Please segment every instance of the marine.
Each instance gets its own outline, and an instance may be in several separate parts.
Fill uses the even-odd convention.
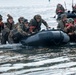
[[[37,14],[38,15],[35,15],[33,19],[30,20],[30,29],[31,33],[34,32],[36,33],[40,31],[41,29],[42,22],[46,27],[46,29],[49,29],[49,27],[47,23],[44,19],[42,19],[41,15]]]

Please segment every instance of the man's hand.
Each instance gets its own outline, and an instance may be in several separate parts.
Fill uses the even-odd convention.
[[[50,30],[52,28],[50,27],[46,27],[47,30]]]

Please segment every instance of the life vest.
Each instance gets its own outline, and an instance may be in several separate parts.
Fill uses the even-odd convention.
[[[66,23],[65,26],[68,27],[74,27],[74,25],[70,23]]]
[[[64,12],[61,10],[57,10],[58,13]]]
[[[0,26],[4,26],[4,23],[2,22],[0,22]]]
[[[32,31],[37,27],[35,26],[30,26],[30,30],[29,28],[30,32],[34,32]]]
[[[72,7],[76,9],[76,6],[74,6]]]

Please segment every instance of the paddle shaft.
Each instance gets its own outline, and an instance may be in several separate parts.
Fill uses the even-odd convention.
[[[72,7],[73,5],[73,0],[72,1]]]
[[[66,2],[64,0],[65,9],[67,10]]]

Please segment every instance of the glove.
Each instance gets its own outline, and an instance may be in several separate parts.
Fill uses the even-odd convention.
[[[52,28],[50,27],[46,27],[47,30],[50,30]]]

